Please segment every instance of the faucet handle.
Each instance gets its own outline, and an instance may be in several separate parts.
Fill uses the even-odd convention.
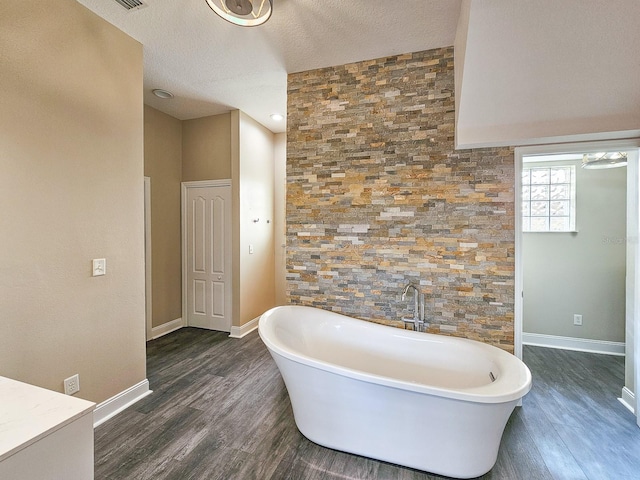
[[[414,329],[416,328],[416,321],[414,318],[410,317],[403,317],[400,319],[404,322],[404,326],[405,330],[407,328],[407,324],[409,323],[413,325]]]

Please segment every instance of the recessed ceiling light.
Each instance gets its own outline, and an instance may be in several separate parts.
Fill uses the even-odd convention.
[[[284,119],[283,115],[275,113],[270,115],[271,119],[275,121],[280,121]]]
[[[161,89],[156,89],[152,90],[152,93],[158,97],[164,99],[169,99],[174,97],[174,96],[171,92]]]

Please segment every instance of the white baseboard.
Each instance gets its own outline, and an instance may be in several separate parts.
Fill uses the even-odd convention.
[[[167,334],[177,330],[185,326],[181,317],[176,319],[155,327],[153,327],[151,332],[152,336],[151,339],[156,339]]]
[[[233,326],[231,327],[231,331],[229,337],[232,338],[241,338],[258,328],[258,322],[260,317],[257,317],[252,320],[239,327]]]
[[[149,387],[149,381],[146,379],[133,386],[97,405],[93,413],[94,417],[94,428],[100,425],[133,404],[152,393]]]
[[[523,332],[522,337],[522,343],[525,345],[539,346],[544,347],[587,352],[591,353],[606,354],[620,356],[625,356],[625,343],[621,342],[604,341],[569,337],[530,333]]]
[[[622,390],[621,396],[618,400],[628,409],[634,414],[636,413],[634,407],[636,404],[635,397],[634,393],[625,386]]]

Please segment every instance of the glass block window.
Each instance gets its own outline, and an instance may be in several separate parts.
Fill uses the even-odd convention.
[[[529,167],[524,166],[522,173],[522,215],[524,232],[570,232],[575,231],[575,185],[576,171],[575,166]]]

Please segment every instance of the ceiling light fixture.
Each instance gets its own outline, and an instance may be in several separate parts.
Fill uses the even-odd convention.
[[[174,95],[170,92],[166,90],[160,89],[155,89],[151,92],[156,96],[163,99],[169,99],[174,97]]]
[[[272,0],[206,0],[206,2],[213,11],[222,18],[236,25],[248,27],[261,25],[267,21],[270,17],[273,9]]]
[[[627,166],[627,154],[624,152],[598,152],[594,153],[583,154],[582,165],[582,169],[605,169]]]
[[[280,121],[284,119],[283,115],[276,113],[270,115],[270,118],[275,121]]]

